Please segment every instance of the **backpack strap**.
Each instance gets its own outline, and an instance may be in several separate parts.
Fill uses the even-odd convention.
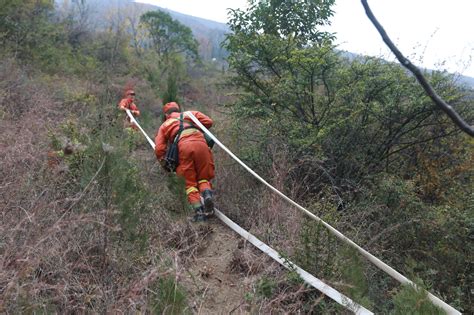
[[[176,144],[179,140],[180,136],[183,131],[183,130],[190,129],[196,129],[202,133],[208,146],[212,149],[214,145],[214,141],[204,132],[199,128],[192,122],[191,122],[186,121],[191,125],[184,127],[184,122],[183,113],[180,113],[180,118],[178,119],[180,123],[179,129],[173,141]]]
[[[192,128],[196,129],[203,134],[203,136],[209,148],[212,149],[215,143],[213,139],[212,139],[202,130],[192,122],[190,122],[188,123],[192,124],[184,129]]]
[[[179,138],[182,132],[185,128],[184,129],[184,124],[183,113],[180,113],[179,123],[180,121],[179,129],[173,141],[175,144],[179,141]]]

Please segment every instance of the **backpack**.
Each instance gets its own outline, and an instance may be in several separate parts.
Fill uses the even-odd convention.
[[[175,172],[177,167],[179,163],[179,156],[178,143],[180,136],[181,132],[184,130],[183,119],[183,113],[181,113],[180,116],[179,120],[180,122],[179,129],[174,139],[169,144],[166,151],[164,161],[165,159],[165,169],[171,172]]]
[[[181,113],[179,118],[180,124],[179,129],[173,141],[171,141],[168,145],[164,160],[165,160],[165,169],[171,172],[175,172],[179,164],[179,153],[178,144],[180,136],[183,130],[189,128],[195,128],[199,130],[192,122],[189,127],[184,128],[184,124],[183,113]],[[203,132],[204,137],[209,148],[212,149],[214,145],[214,140],[211,139],[207,134]]]
[[[209,148],[212,149],[215,143],[213,139],[209,136],[208,135],[207,133],[203,132],[204,137]]]

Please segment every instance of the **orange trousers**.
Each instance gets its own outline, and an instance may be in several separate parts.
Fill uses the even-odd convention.
[[[212,153],[201,132],[197,132],[188,136],[181,138],[178,144],[179,150],[179,164],[176,170],[176,174],[185,178],[186,193],[190,204],[195,208],[201,206],[200,194],[203,190],[212,188],[210,181],[214,178],[215,167]]]

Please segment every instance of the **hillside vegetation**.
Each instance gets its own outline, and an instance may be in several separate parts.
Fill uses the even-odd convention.
[[[191,225],[182,180],[163,172],[141,134],[126,132],[117,104],[126,88],[134,88],[142,115],[139,122],[152,137],[161,123],[161,104],[175,99],[186,109],[199,109],[215,120],[213,131],[224,143],[271,184],[403,274],[464,313],[472,313],[474,207],[473,172],[473,140],[459,130],[429,99],[413,77],[399,66],[373,57],[346,58],[333,45],[334,35],[320,30],[330,20],[333,1],[254,1],[247,11],[233,10],[229,24],[230,31],[224,43],[229,69],[212,63],[214,42],[203,50],[203,40],[195,37],[192,30],[162,11],[145,12],[147,7],[131,4],[99,8],[106,13],[100,23],[93,21],[94,1],[63,1],[54,6],[51,0],[11,0],[0,5],[0,197],[0,313],[220,313],[225,302],[213,304],[218,298],[236,303],[227,312],[343,314],[347,311],[315,290],[305,286],[294,272],[285,272],[213,220],[203,225]],[[230,218],[312,274],[378,314],[442,314],[428,300],[424,291],[400,285],[312,220],[269,191],[219,149],[215,147],[217,207]],[[474,118],[473,91],[457,85],[454,76],[430,71],[425,74],[438,93],[472,124]],[[215,255],[203,262],[202,255]]]

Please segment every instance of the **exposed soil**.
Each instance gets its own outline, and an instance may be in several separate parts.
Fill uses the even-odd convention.
[[[262,266],[269,261],[264,257],[258,257],[251,252],[256,250],[246,247],[252,245],[243,242],[240,236],[221,223],[216,217],[202,224],[208,224],[212,231],[205,241],[203,248],[191,262],[187,269],[187,274],[183,284],[189,292],[189,303],[196,314],[242,314],[249,313],[249,306],[245,298],[246,294],[252,291],[252,285],[265,268],[252,268],[256,264]],[[249,259],[251,254],[252,261],[246,261],[245,265],[250,267],[239,268],[239,263]]]
[[[200,241],[198,252],[193,252],[194,256],[185,259],[186,263],[180,270],[179,282],[187,292],[188,304],[194,314],[248,314],[257,306],[249,304],[245,297],[254,291],[254,284],[261,277],[263,272],[276,268],[277,264],[261,253],[249,243],[245,242],[239,235],[226,226],[218,218],[214,217],[205,222],[192,224],[190,228],[198,230],[207,230],[203,233],[195,233],[204,236]],[[137,148],[132,152],[132,156],[142,164],[142,172],[145,174],[155,167],[159,167],[147,142],[140,142]]]

